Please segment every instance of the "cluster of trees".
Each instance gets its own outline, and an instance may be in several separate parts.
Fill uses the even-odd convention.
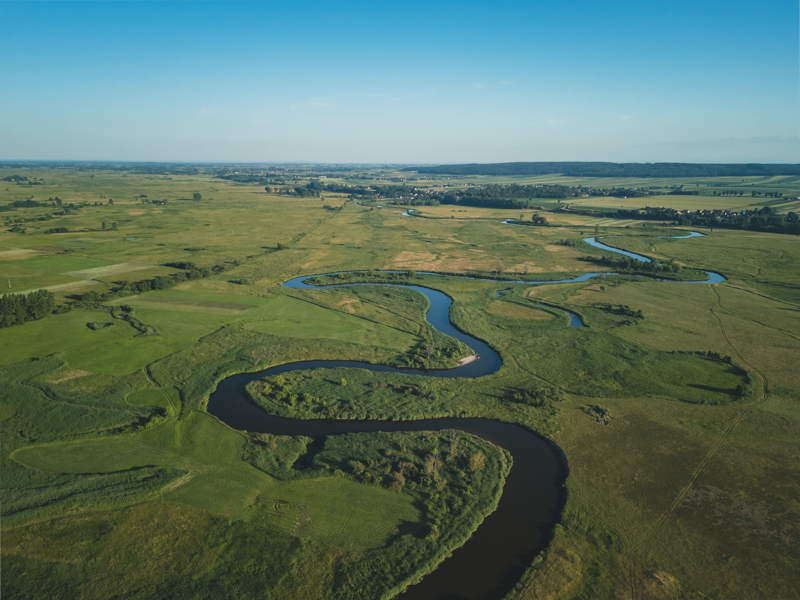
[[[493,184],[467,190],[442,192],[440,200],[441,204],[456,204],[472,206],[499,208],[528,208],[533,198],[567,198],[574,194],[569,187],[557,185],[545,185],[541,186],[527,185],[499,185]]]
[[[352,283],[359,283],[368,282],[374,279],[381,281],[387,280],[408,279],[416,277],[416,270],[411,270],[404,272],[394,271],[388,272],[372,269],[364,271],[346,272],[341,272],[334,274],[318,276],[307,279],[306,283],[317,286],[322,286],[331,284]]]
[[[389,198],[396,197],[405,199],[404,204],[425,205],[453,204],[481,207],[519,209],[530,208],[533,200],[538,198],[557,199],[561,200],[584,195],[603,197],[645,197],[652,194],[647,188],[631,188],[617,187],[608,189],[578,186],[551,185],[489,184],[490,185],[472,187],[462,190],[435,191],[417,194],[404,186],[390,186],[380,189],[380,196]]]
[[[411,167],[403,170],[429,174],[474,175],[529,175],[560,174],[585,177],[639,177],[643,178],[686,177],[753,176],[800,175],[800,164],[705,164],[683,163],[623,163],[601,162],[516,162],[512,163],[446,165],[431,167]]]
[[[595,418],[597,423],[608,424],[609,419],[613,418],[610,413],[609,409],[602,407],[598,405],[589,405],[584,409],[588,414]]]
[[[538,213],[534,213],[531,217],[530,221],[526,221],[522,218],[518,220],[514,220],[513,223],[517,225],[543,226],[548,226],[548,222],[546,218]]]
[[[604,303],[599,304],[593,304],[592,307],[600,310],[614,314],[640,319],[644,318],[642,311],[638,309],[633,309],[626,305],[619,304],[615,305]]]
[[[652,195],[653,193],[649,188],[637,188],[615,187],[609,189],[579,186],[578,188],[570,188],[576,191],[573,195],[581,195],[585,194],[594,197],[615,197],[622,198],[645,197]]]
[[[700,213],[677,214],[673,222],[678,225],[715,228],[715,227],[800,235],[800,218],[797,213],[791,212],[784,214],[780,214],[770,207],[765,207],[742,214]]]
[[[68,206],[64,206],[59,210],[53,212],[51,216],[62,216],[74,214],[79,214],[81,206],[72,204],[74,205]],[[94,206],[98,206],[98,203],[95,203]]]
[[[585,256],[582,260],[611,267],[616,271],[625,273],[666,274],[675,274],[682,272],[682,267],[672,260],[665,262],[659,263],[655,261],[645,262],[626,256]]]
[[[293,195],[303,198],[304,197],[319,197],[320,193],[319,189],[312,187],[313,182],[312,182],[305,186],[294,186],[292,189]]]
[[[533,198],[567,198],[575,195],[582,189],[558,185],[505,185],[493,184],[460,190],[436,191],[419,191],[405,184],[374,187],[345,184],[340,182],[325,182],[321,180],[313,180],[304,186],[295,186],[288,191],[292,194],[300,197],[319,196],[322,192],[347,193],[351,198],[364,200],[375,199],[400,201],[404,204],[416,206],[434,206],[442,204],[520,209],[529,208]],[[273,191],[267,185],[265,191]]]
[[[0,327],[7,327],[22,324],[28,321],[40,319],[52,313],[55,309],[55,299],[52,292],[43,289],[27,294],[8,294],[0,298]]]
[[[601,216],[605,218],[653,220],[680,226],[706,227],[711,228],[715,227],[800,235],[800,218],[797,213],[791,212],[784,214],[777,213],[773,207],[765,207],[741,213],[729,213],[725,211],[700,211],[692,213],[682,213],[673,208],[657,207],[648,207],[641,209],[625,210],[621,209],[613,212],[603,212],[588,210],[571,210],[572,213],[590,216]]]
[[[537,389],[514,392],[512,396],[514,402],[529,405],[541,409],[547,414],[554,416],[560,411],[556,405],[568,397],[565,394],[560,388],[554,387],[543,387]]]
[[[495,208],[522,209],[530,208],[534,198],[567,198],[575,195],[576,188],[557,185],[525,185],[513,184],[509,185],[491,184],[462,190],[432,191],[420,192],[405,185],[381,187],[379,191],[370,191],[371,195],[376,195],[389,200],[396,199],[407,205],[417,206],[458,205]]]
[[[541,215],[537,213],[534,213],[531,218],[530,224],[537,226],[547,226],[548,222],[546,218]]]
[[[305,186],[307,195],[320,195],[321,192],[342,193],[350,195],[353,198],[364,199],[373,198],[378,195],[378,190],[368,186],[352,185],[336,181],[330,182],[326,182],[316,179],[311,181]],[[389,197],[397,197],[395,189],[399,186],[388,186],[385,188],[381,188],[381,195]]]
[[[376,197],[394,204],[400,204],[416,206],[438,206],[441,202],[441,192],[436,192],[428,190],[424,191],[410,187],[404,183],[400,185],[388,185],[375,189],[361,186],[355,188],[350,197],[357,198],[363,198]]]
[[[4,206],[11,208],[32,208],[36,207],[47,206],[39,201],[36,201],[31,198],[30,199],[13,201]]]
[[[705,357],[711,358],[715,359],[720,360],[728,364],[733,364],[733,358],[729,355],[723,355],[717,352],[713,351],[679,351],[673,351],[673,353],[680,354],[688,354]],[[749,373],[744,372],[746,373],[746,381],[750,382],[749,381]]]
[[[123,305],[112,309],[112,314],[114,318],[128,322],[131,326],[139,331],[141,336],[149,336],[160,335],[160,333],[156,327],[143,322],[135,316],[135,309],[129,305]]]
[[[25,184],[29,186],[38,185],[43,185],[44,182],[35,178],[31,179],[25,176],[15,175],[10,175],[3,178],[2,181],[12,182],[16,182],[17,186]]]
[[[164,266],[179,269],[191,271],[199,269],[195,263],[190,261],[173,261],[175,262],[164,263]]]
[[[303,198],[312,197],[319,197],[322,192],[329,188],[324,183],[318,180],[313,180],[305,185],[295,185],[290,187],[280,188],[273,188],[265,185],[264,190],[269,193],[286,194]],[[332,189],[329,191],[337,191],[341,186],[331,186],[338,189]],[[352,190],[348,190],[350,193]]]
[[[497,456],[486,454],[482,443],[461,432],[450,431],[441,433],[429,432],[414,435],[377,433],[367,433],[330,438],[306,463],[307,467],[330,476],[352,479],[366,485],[379,486],[389,490],[410,493],[425,504],[429,521],[428,537],[431,541],[439,537],[441,524],[448,519],[448,507],[455,508],[470,504],[479,498],[482,470],[491,469],[491,476],[497,476]],[[271,436],[255,434],[251,437],[245,459],[264,470],[275,471],[266,453],[275,451],[279,446]]]
[[[8,212],[18,208],[32,208],[52,206],[56,205],[61,207],[63,201],[57,197],[48,199],[47,203],[34,200],[32,196],[24,200],[18,200],[10,202],[4,205],[0,206],[0,212]]]
[[[325,189],[332,192],[341,193],[345,193],[356,196],[364,196],[364,197],[377,195],[377,190],[368,186],[347,184],[339,182],[330,182],[325,184]],[[397,188],[406,186],[387,186],[381,191],[389,197],[397,196]]]

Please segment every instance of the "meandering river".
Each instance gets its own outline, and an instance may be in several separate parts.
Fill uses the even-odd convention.
[[[284,364],[255,373],[234,375],[223,380],[211,395],[208,404],[208,412],[233,428],[279,435],[306,436],[319,441],[325,436],[347,433],[382,431],[413,431],[457,429],[476,435],[509,451],[514,459],[497,510],[487,517],[470,539],[421,581],[403,593],[402,598],[418,600],[492,600],[502,597],[510,591],[534,558],[547,545],[565,502],[564,483],[568,474],[567,461],[556,445],[519,426],[487,419],[469,418],[430,419],[415,421],[356,421],[287,419],[270,415],[252,403],[246,395],[245,387],[249,382],[270,375],[308,369],[346,367],[368,369],[374,371],[451,378],[473,378],[493,374],[503,366],[500,357],[488,344],[457,329],[448,318],[452,300],[442,292],[415,284],[341,284],[344,285],[389,285],[409,288],[425,295],[431,304],[425,317],[432,326],[468,345],[480,359],[451,369],[431,370],[402,369],[353,361],[320,360]],[[536,282],[481,279],[505,284],[514,283],[537,285],[583,281],[609,273],[591,273],[572,279]],[[315,286],[305,283],[312,275],[290,279],[283,285],[294,288],[315,289],[338,287],[342,285]],[[586,243],[644,261],[651,259],[604,244],[593,238],[586,238]],[[686,283],[716,283],[726,280],[722,275],[708,271],[710,279]],[[584,326],[578,317],[569,313],[571,327]],[[694,232],[684,238],[702,235]]]

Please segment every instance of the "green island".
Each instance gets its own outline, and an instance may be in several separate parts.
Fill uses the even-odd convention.
[[[341,599],[407,597],[477,532],[499,504],[516,460],[498,444],[455,427],[433,431],[376,431],[323,436],[279,435],[231,427],[209,412],[209,398],[227,377],[300,361],[352,361],[395,367],[384,373],[349,367],[301,369],[252,379],[245,388],[252,402],[271,415],[305,420],[408,421],[443,418],[492,420],[521,427],[556,444],[569,470],[558,491],[565,498],[539,552],[502,591],[509,600],[587,598],[790,598],[800,594],[800,368],[800,177],[772,164],[743,174],[735,165],[636,169],[611,163],[499,164],[493,169],[277,165],[4,163],[0,167],[0,459],[3,598],[189,598]],[[486,343],[502,359],[497,371],[476,378],[428,376],[471,357],[469,345],[435,329],[426,318],[429,300],[406,285],[435,289],[452,299],[449,317],[456,329]],[[586,243],[588,237],[652,260],[646,263]],[[285,281],[311,275],[310,289],[287,288]]]

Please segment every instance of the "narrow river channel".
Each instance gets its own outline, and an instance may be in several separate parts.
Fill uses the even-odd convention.
[[[352,361],[319,360],[284,364],[254,373],[234,375],[223,380],[209,398],[208,412],[233,428],[278,435],[307,436],[319,442],[327,435],[381,431],[423,431],[457,429],[478,436],[507,450],[513,456],[513,465],[507,478],[497,510],[487,517],[471,538],[418,584],[410,587],[401,597],[410,600],[495,600],[501,598],[511,590],[535,556],[545,548],[558,521],[566,499],[564,485],[568,472],[567,460],[556,445],[519,426],[487,419],[469,418],[451,418],[410,421],[357,421],[288,419],[270,415],[252,403],[245,392],[245,386],[252,381],[266,376],[307,369],[349,367],[375,371],[449,378],[474,378],[489,375],[499,370],[503,364],[500,357],[488,344],[457,329],[448,318],[452,301],[445,293],[422,286],[368,283],[343,285],[387,285],[409,288],[425,295],[431,304],[425,318],[433,327],[467,344],[479,358],[460,367],[438,370],[403,369]],[[338,287],[342,285],[315,286],[304,283],[311,275],[288,280],[284,285],[292,288],[315,289]],[[586,242],[601,248],[646,261],[651,260],[604,244],[589,237]],[[561,283],[586,280],[602,274],[593,273],[570,280],[535,282],[519,281],[528,285]],[[717,283],[726,279],[717,273],[709,272],[710,280],[683,283]],[[569,313],[571,327],[584,326],[578,317]],[[506,284],[516,282],[481,279]]]

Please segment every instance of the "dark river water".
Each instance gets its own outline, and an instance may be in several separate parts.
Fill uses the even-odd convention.
[[[279,366],[257,374],[237,375],[224,380],[209,400],[208,412],[236,429],[294,436],[302,435],[317,439],[325,436],[349,433],[381,431],[421,431],[457,429],[476,435],[508,450],[513,458],[513,465],[505,483],[497,510],[486,518],[470,539],[441,564],[438,568],[402,594],[402,598],[426,600],[441,599],[497,600],[510,591],[534,558],[547,544],[565,502],[564,482],[568,474],[566,461],[557,446],[519,426],[486,419],[464,419],[452,418],[411,421],[353,421],[288,419],[272,416],[255,406],[244,394],[244,385],[261,376],[306,368],[364,366],[346,361],[310,361]]]
[[[472,348],[478,359],[456,368],[439,370],[402,369],[353,361],[307,361],[284,364],[255,373],[234,375],[223,380],[209,398],[208,412],[233,428],[278,435],[305,436],[321,441],[325,436],[352,433],[382,431],[421,431],[458,429],[480,437],[507,450],[513,456],[513,465],[507,478],[497,510],[487,517],[469,540],[419,583],[408,588],[400,597],[411,600],[497,600],[510,591],[534,558],[548,543],[565,503],[564,483],[568,474],[567,462],[561,450],[554,444],[519,426],[487,419],[465,418],[432,419],[413,421],[360,421],[288,419],[270,415],[250,402],[244,388],[249,382],[266,376],[306,369],[348,367],[375,371],[449,378],[474,378],[494,374],[503,365],[500,357],[488,344],[457,329],[448,318],[452,300],[446,294],[423,286],[395,284],[344,284],[349,285],[392,285],[412,289],[425,295],[431,303],[426,318],[436,329],[458,339]],[[601,243],[589,237],[586,243],[644,261],[651,259]],[[311,275],[286,281],[286,287],[309,289],[340,286],[315,286],[304,283]],[[584,281],[601,274],[593,273],[567,280],[540,282],[519,281],[528,285]],[[715,283],[726,280],[722,275],[709,272],[710,280],[683,283]],[[582,327],[583,323],[577,315],[570,313],[570,327]]]
[[[513,458],[513,464],[505,483],[497,510],[487,518],[469,540],[423,580],[403,593],[402,598],[425,600],[442,599],[486,600],[500,598],[512,588],[532,560],[547,544],[565,502],[564,485],[567,474],[567,463],[557,446],[519,426],[486,419],[467,419],[453,418],[412,421],[359,421],[287,419],[270,415],[252,403],[246,395],[245,386],[252,381],[266,376],[306,369],[347,367],[375,371],[449,378],[473,378],[493,374],[503,365],[500,356],[487,344],[454,328],[448,317],[452,299],[440,291],[418,286],[401,285],[425,295],[431,303],[425,318],[437,329],[458,339],[473,349],[478,359],[453,369],[433,370],[402,369],[353,361],[305,361],[280,365],[255,373],[234,375],[222,381],[209,399],[208,412],[233,428],[281,435],[306,436],[319,440],[325,436],[347,433],[382,431],[421,431],[457,429],[476,435],[509,451]],[[288,281],[285,285],[296,288],[315,288],[303,282],[308,276]],[[571,315],[572,326],[583,326],[576,315]]]

